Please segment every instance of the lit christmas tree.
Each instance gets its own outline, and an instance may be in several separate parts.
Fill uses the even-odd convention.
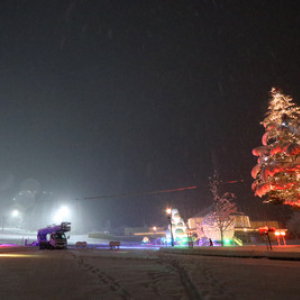
[[[291,97],[283,94],[281,90],[273,88],[270,93],[272,97],[270,101],[266,118],[260,123],[264,125],[266,131],[262,138],[262,146],[253,149],[253,155],[258,156],[258,164],[252,170],[251,175],[255,180],[251,187],[255,191],[255,195],[261,197],[266,196],[265,203],[282,204],[300,208],[300,107],[294,104]]]

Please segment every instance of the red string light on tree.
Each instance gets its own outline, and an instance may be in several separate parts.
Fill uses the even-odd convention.
[[[281,90],[274,88],[271,91],[271,97],[265,119],[261,123],[265,128],[265,133],[262,138],[262,145],[252,150],[253,155],[258,156],[258,163],[252,170],[251,175],[255,180],[252,186],[256,196],[261,197],[267,197],[263,202],[270,203],[278,203],[300,208],[300,107],[294,104],[291,97],[283,94]]]

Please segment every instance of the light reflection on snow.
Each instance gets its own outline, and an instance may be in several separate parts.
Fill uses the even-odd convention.
[[[0,254],[0,257],[36,257],[40,255],[36,255],[20,254]]]
[[[12,244],[0,244],[0,248],[5,247],[17,247],[20,245]]]
[[[128,246],[120,246],[120,249],[124,249],[122,250],[129,249],[140,249],[155,250],[159,250],[160,248],[161,247],[156,247],[142,246],[138,245],[134,246],[135,245],[132,245]],[[93,248],[100,249],[110,249],[109,245],[98,245],[100,246],[94,245],[96,246],[92,246]],[[119,249],[113,249],[113,251],[119,251]],[[92,245],[87,245],[90,246]]]
[[[120,249],[141,249],[154,250],[158,250],[161,248],[159,247],[155,247],[139,246],[120,246]]]

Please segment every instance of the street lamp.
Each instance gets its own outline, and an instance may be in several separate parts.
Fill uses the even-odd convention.
[[[168,218],[170,226],[171,238],[171,244],[173,248],[174,246],[174,238],[173,234],[172,221],[172,210],[173,209],[170,208],[166,209],[167,218]]]

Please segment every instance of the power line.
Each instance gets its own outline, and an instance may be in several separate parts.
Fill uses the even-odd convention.
[[[173,192],[184,191],[188,190],[197,189],[197,186],[189,186],[191,187],[186,187],[174,189],[165,190],[153,191],[135,192],[127,193],[115,194],[99,196],[87,197],[81,198],[84,200],[93,200],[97,199],[114,198],[126,197],[133,196],[147,195],[163,193],[169,193]],[[74,199],[77,200],[81,200],[79,199]]]
[[[175,189],[163,190],[153,191],[133,192],[128,193],[112,194],[99,196],[85,197],[81,199],[83,200],[93,200],[100,199],[117,198],[134,196],[149,195],[153,194],[168,193],[195,189],[199,188],[196,186],[192,186],[188,187],[184,187]],[[243,180],[236,180],[224,182],[221,183],[225,184],[229,184],[245,182],[245,180],[241,179]],[[77,200],[81,200],[79,199],[74,199]]]
[[[246,182],[243,180],[236,180],[232,181],[222,182],[223,184],[230,183],[235,183]]]

